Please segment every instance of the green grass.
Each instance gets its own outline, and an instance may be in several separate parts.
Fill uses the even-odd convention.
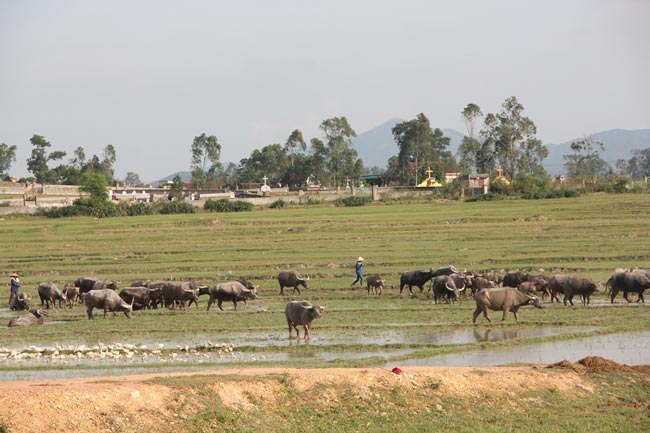
[[[232,311],[232,304],[224,303],[225,311],[205,311],[206,299],[202,298],[199,309],[184,311],[158,310],[135,312],[132,321],[121,316],[87,321],[84,307],[51,311],[48,320],[63,322],[50,326],[0,331],[0,346],[75,342],[90,345],[99,342],[183,341],[187,335],[203,335],[215,341],[238,332],[288,334],[283,312],[287,300],[301,298],[329,307],[325,316],[314,324],[314,334],[364,326],[389,330],[405,327],[471,328],[472,300],[452,305],[435,305],[425,296],[397,298],[400,274],[406,270],[452,265],[476,271],[522,269],[546,273],[575,273],[604,282],[617,267],[650,267],[650,197],[646,195],[592,195],[578,198],[529,201],[522,200],[476,203],[424,200],[407,203],[380,202],[357,208],[335,207],[331,205],[278,209],[258,208],[254,212],[221,214],[163,215],[100,219],[86,218],[52,219],[24,216],[10,217],[0,221],[0,229],[6,241],[0,253],[7,281],[10,271],[20,272],[23,290],[37,298],[36,287],[40,281],[53,281],[61,285],[85,275],[118,280],[123,288],[132,281],[146,279],[193,279],[208,284],[245,276],[260,286],[260,300],[251,302],[249,311]],[[650,315],[645,308],[592,308],[555,306],[543,310],[523,309],[521,325],[515,325],[512,315],[503,327],[560,326],[596,327],[599,334],[650,328]],[[359,254],[365,258],[364,274],[379,273],[388,281],[388,288],[380,298],[368,297],[364,288],[349,288],[354,276],[354,262]],[[293,297],[289,288],[282,297],[275,279],[279,270],[294,268],[311,277],[310,288]],[[419,356],[476,348],[480,345],[439,347],[423,344],[378,345],[375,351],[414,348]],[[373,345],[344,344],[333,346],[312,345],[309,350],[343,352],[373,351]],[[272,351],[306,350],[281,346],[268,348]],[[546,337],[551,341],[572,336]],[[479,328],[488,323],[480,316]],[[493,312],[492,319],[500,319],[500,314]]]

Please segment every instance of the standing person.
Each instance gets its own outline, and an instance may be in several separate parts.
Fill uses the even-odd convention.
[[[356,278],[355,280],[352,284],[353,287],[355,283],[359,282],[360,285],[363,285],[362,264],[364,260],[364,258],[360,256],[357,260],[356,265]]]
[[[10,306],[12,302],[15,296],[16,298],[20,287],[19,277],[17,273],[16,274],[15,272],[11,274],[11,278],[10,282],[11,288],[9,302]]]

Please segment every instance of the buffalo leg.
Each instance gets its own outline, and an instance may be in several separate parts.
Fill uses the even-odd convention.
[[[507,315],[510,310],[508,308],[504,308],[503,311],[502,322],[507,320]],[[515,313],[515,318],[516,316],[516,314],[513,310],[513,313]]]
[[[222,304],[222,300],[220,299],[217,300],[217,305],[220,310],[223,311]]]
[[[208,301],[207,308],[206,312],[207,310],[208,312],[211,306],[214,302],[214,299],[211,295]]]
[[[301,295],[301,292],[299,288],[297,287],[299,286],[295,286],[294,289],[294,294],[296,290],[298,293],[298,295]]]

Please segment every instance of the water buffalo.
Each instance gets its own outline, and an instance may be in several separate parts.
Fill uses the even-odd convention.
[[[452,300],[458,299],[460,294],[460,290],[457,286],[453,277],[442,275],[434,278],[432,286],[434,294],[434,303],[438,304],[438,299],[444,298],[449,302]],[[464,290],[466,286],[462,285],[462,290]]]
[[[91,290],[95,284],[98,280],[94,278],[81,277],[81,278],[76,279],[73,283],[74,286],[79,288],[80,292],[81,293],[85,293]]]
[[[66,285],[63,290],[63,292],[66,296],[68,305],[70,308],[74,308],[79,301],[80,297],[80,292],[79,288],[73,285]]]
[[[302,285],[306,290],[308,287],[309,276],[303,277],[295,270],[286,270],[279,273],[277,278],[280,286],[280,295],[284,295],[283,291],[284,287],[294,287],[294,294],[296,290],[300,296],[301,292],[298,286]]]
[[[304,338],[306,340],[310,339],[310,330],[313,320],[321,317],[322,311],[326,308],[319,306],[313,306],[307,301],[291,301],[286,305],[285,312],[285,316],[287,321],[289,332],[289,338],[291,338],[292,330],[292,326],[296,331],[298,340],[299,338],[299,331],[297,327],[299,325],[303,326],[305,331]]]
[[[476,294],[479,291],[483,289],[496,287],[497,283],[482,276],[475,276],[471,278],[471,282],[470,286],[472,294]]]
[[[161,286],[163,302],[165,306],[173,308],[177,302],[181,305],[181,309],[185,309],[185,302],[189,300],[198,300],[198,286],[192,281],[187,282],[167,282]]]
[[[532,278],[519,284],[518,288],[521,292],[526,294],[535,295],[539,292],[543,293],[542,294],[542,299],[547,293],[550,297],[550,292],[548,288],[548,280],[544,278]]]
[[[103,309],[104,313],[104,318],[106,318],[106,313],[109,311],[115,312],[120,311],[124,312],[124,313],[127,318],[131,318],[131,314],[133,307],[133,305],[128,304],[121,298],[118,295],[113,289],[101,289],[99,290],[92,290],[85,294],[85,302],[89,319],[94,319],[93,314],[93,308]]]
[[[39,284],[38,289],[38,293],[41,301],[41,305],[49,309],[51,303],[54,308],[56,306],[54,301],[59,301],[59,308],[62,308],[64,303],[67,299],[64,293],[59,290],[55,283],[48,282],[44,282]]]
[[[628,302],[632,302],[628,297],[628,293],[633,292],[638,293],[638,298],[636,302],[640,302],[645,303],[643,295],[644,290],[650,288],[650,278],[646,277],[645,273],[639,272],[625,272],[616,274],[611,277],[611,303],[615,303],[613,302],[619,291],[623,291],[623,297]]]
[[[13,318],[8,322],[8,327],[17,327],[37,325],[42,325],[44,322],[44,317],[47,316],[47,311],[39,309],[33,309],[29,311],[31,314],[26,315]]]
[[[491,321],[488,315],[488,309],[496,311],[503,311],[502,321],[506,320],[508,312],[513,312],[516,322],[518,322],[518,309],[522,306],[530,304],[538,308],[544,308],[537,297],[525,294],[521,292],[516,288],[512,287],[500,287],[502,288],[485,289],[478,292],[475,296],[476,308],[473,314],[473,323],[476,323],[476,319],[482,312],[485,318],[490,322]]]
[[[222,304],[223,301],[233,301],[235,311],[237,307],[237,302],[241,301],[244,302],[244,308],[247,309],[247,299],[258,299],[255,286],[251,289],[247,287],[239,281],[232,281],[218,284],[214,287],[209,289],[209,294],[210,296],[207,307],[208,311],[216,299],[218,308],[223,311]]]
[[[384,288],[384,282],[381,277],[375,274],[367,275],[366,281],[368,294],[370,294],[371,288],[374,295],[381,295],[382,291]]]
[[[138,304],[143,308],[149,309],[152,308],[152,298],[161,297],[159,296],[162,292],[160,288],[155,289],[144,287],[131,287],[122,289],[119,293],[119,297],[127,303],[131,303]]]
[[[484,278],[494,283],[496,285],[494,286],[499,286],[503,281],[503,277],[504,276],[499,273],[489,271],[491,272],[486,272],[479,275],[479,276]]]
[[[583,305],[589,305],[591,295],[599,290],[599,284],[594,282],[591,278],[582,278],[574,276],[568,276],[568,278],[557,279],[553,282],[556,292],[559,284],[561,286],[561,290],[564,295],[563,301],[564,305],[567,305],[567,301],[572,305],[574,305],[572,301],[575,294],[580,295],[582,298]]]
[[[15,295],[17,296],[12,297],[10,305],[10,310],[14,311],[29,310],[29,302],[32,300],[29,296],[20,291]]]
[[[438,268],[434,271],[432,267],[427,271],[415,270],[404,272],[400,277],[400,295],[401,297],[404,286],[408,284],[410,296],[415,296],[412,290],[412,286],[417,286],[420,292],[423,292],[423,287],[428,281],[437,276],[450,275],[458,272],[454,266],[449,265],[447,266]]]

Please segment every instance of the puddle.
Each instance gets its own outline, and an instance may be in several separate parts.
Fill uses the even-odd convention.
[[[574,340],[486,350],[474,350],[463,353],[442,355],[427,358],[402,361],[400,365],[421,366],[494,366],[518,363],[550,364],[565,360],[575,362],[587,356],[599,356],[622,364],[633,365],[645,365],[650,364],[650,332],[614,334]]]

